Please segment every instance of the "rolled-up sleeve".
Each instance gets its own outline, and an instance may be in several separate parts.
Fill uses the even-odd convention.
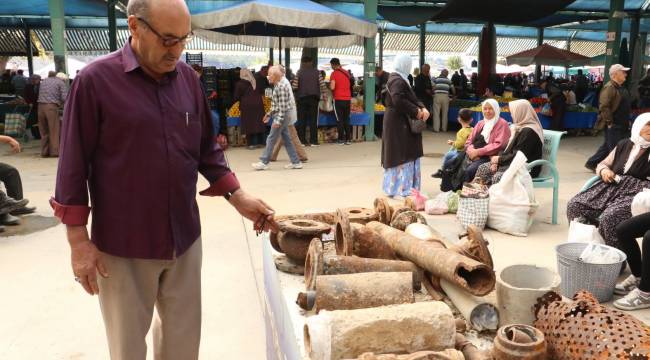
[[[202,104],[200,113],[202,122],[201,149],[199,168],[199,172],[209,181],[210,187],[200,192],[200,195],[209,196],[222,196],[239,188],[240,185],[235,175],[230,169],[225,158],[223,150],[214,139],[211,114],[207,100],[198,87],[197,96],[202,97]]]
[[[90,211],[88,204],[88,180],[90,169],[90,160],[97,144],[100,109],[96,101],[97,96],[90,77],[79,75],[72,85],[64,110],[63,124],[61,134],[61,145],[56,182],[55,194],[50,203],[57,217],[66,225],[86,225]]]

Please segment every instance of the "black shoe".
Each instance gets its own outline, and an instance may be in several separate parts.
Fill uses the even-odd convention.
[[[30,214],[34,213],[36,211],[36,207],[34,206],[25,206],[21,208],[11,212],[11,215],[18,216]]]
[[[443,174],[442,170],[440,168],[437,172],[431,175],[434,178],[442,178]]]
[[[4,202],[0,205],[0,214],[4,214],[9,213],[13,211],[15,211],[26,206],[29,201],[28,199],[16,200],[12,198],[8,197],[7,197]]]
[[[592,172],[595,173],[597,165],[594,165],[587,162],[587,163],[583,164],[585,165],[583,166]]]
[[[5,227],[1,225],[0,226],[0,233],[5,232]]]
[[[21,221],[20,218],[11,215],[7,213],[5,214],[0,215],[0,224],[8,226],[11,226],[20,225]]]

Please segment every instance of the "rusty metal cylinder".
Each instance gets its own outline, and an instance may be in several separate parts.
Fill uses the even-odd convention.
[[[543,360],[547,359],[547,347],[544,335],[541,331],[529,325],[517,324],[503,326],[499,329],[495,338],[492,354],[495,360]]]
[[[305,310],[314,310],[318,312],[322,310],[349,310],[375,307],[396,304],[413,303],[414,299],[412,283],[412,272],[371,272],[366,273],[335,275],[322,275],[317,278],[314,292],[300,293],[297,300],[298,305]]]
[[[338,255],[343,255],[350,256],[354,255],[366,258],[389,259],[397,259],[394,251],[381,236],[365,226],[355,223],[351,223],[348,214],[340,208],[337,212],[336,234],[335,232],[336,250]]]
[[[373,272],[408,272],[412,273],[413,289],[420,290],[423,276],[423,271],[411,262],[394,260],[363,258],[355,256],[325,255],[323,252],[322,244],[319,239],[314,239],[310,245],[305,262],[305,284],[307,290],[313,290],[315,287],[316,278],[321,275],[330,275],[360,273]]]
[[[447,249],[440,243],[421,240],[384,224],[377,222],[370,222],[366,226],[383,237],[398,255],[413,262],[418,266],[430,272],[437,277],[445,279],[457,285],[471,294],[477,296],[484,296],[494,289],[496,279],[493,270],[486,265],[468,257]]]
[[[277,243],[280,249],[284,252],[287,257],[295,261],[304,262],[310,242],[314,238],[320,238],[322,234],[329,233],[331,229],[329,225],[314,220],[304,219],[296,219],[292,220],[283,220],[278,223],[280,231],[277,237]]]

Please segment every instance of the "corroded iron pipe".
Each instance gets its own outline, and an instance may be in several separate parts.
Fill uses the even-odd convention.
[[[334,275],[321,275],[316,280],[315,290],[304,293],[300,293],[296,302],[301,308],[318,312],[322,310],[348,310],[368,308],[396,304],[413,303],[414,299],[412,283],[412,274],[408,272],[371,272],[365,273]]]
[[[405,261],[364,258],[352,256],[328,255],[324,254],[322,244],[319,239],[313,239],[310,245],[305,262],[305,285],[307,290],[315,290],[316,280],[319,275],[330,275],[375,272],[412,272],[413,289],[420,290],[423,276],[423,271],[411,262]]]
[[[544,360],[548,358],[547,353],[547,345],[543,333],[539,330],[531,326],[522,324],[512,324],[501,327],[497,332],[494,343],[492,354],[495,360],[516,360],[520,359],[527,360]]]
[[[363,225],[351,223],[348,214],[340,208],[337,212],[337,217],[335,237],[336,247],[336,251],[338,255],[352,256],[353,255],[366,258],[387,259],[396,259],[395,252],[380,235]]]
[[[476,296],[484,296],[494,289],[496,279],[493,271],[486,265],[477,261],[445,248],[442,244],[435,242],[423,241],[379,222],[370,222],[366,226],[381,235],[397,254],[413,262],[420,267],[430,272],[437,277],[445,279]]]

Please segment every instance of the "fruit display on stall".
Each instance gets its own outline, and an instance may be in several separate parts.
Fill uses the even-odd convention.
[[[239,117],[241,116],[240,103],[239,101],[233,104],[230,108],[228,112],[228,116],[231,117]],[[267,97],[263,97],[263,101],[264,111],[266,113],[270,112],[271,108],[271,99]]]
[[[265,96],[264,98],[263,96],[263,101],[264,111],[265,113],[269,113],[271,109],[271,98]]]
[[[374,111],[377,112],[384,112],[385,110],[385,106],[381,104],[375,104],[374,107]]]

